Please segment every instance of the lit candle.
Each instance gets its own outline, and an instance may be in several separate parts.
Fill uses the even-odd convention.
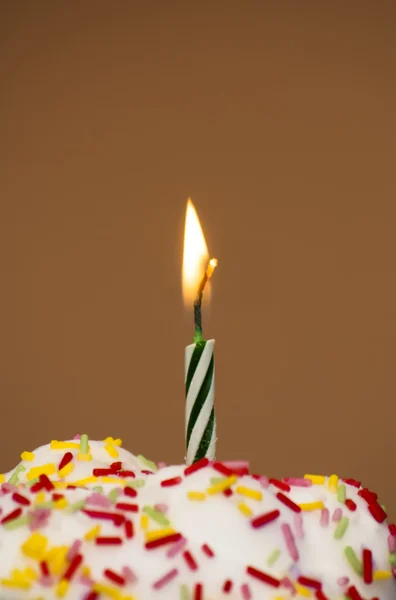
[[[216,423],[214,407],[214,340],[204,341],[202,331],[202,322],[201,311],[203,294],[217,264],[217,259],[210,259],[203,232],[196,212],[191,200],[188,200],[186,213],[184,243],[182,284],[184,300],[186,305],[194,308],[194,318],[195,330],[194,343],[186,347],[185,356],[186,417],[185,424],[186,448],[186,463],[191,464],[206,457],[210,460],[215,459],[216,435]]]

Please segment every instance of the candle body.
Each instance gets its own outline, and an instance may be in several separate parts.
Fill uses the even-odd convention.
[[[187,346],[185,352],[185,378],[186,400],[186,422],[185,426],[186,444],[186,463],[191,464],[205,457],[213,461],[215,457],[216,435],[216,422],[214,408],[214,397],[215,393],[214,378],[214,340],[208,340]]]

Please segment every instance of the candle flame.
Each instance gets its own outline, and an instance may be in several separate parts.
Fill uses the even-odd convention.
[[[195,208],[191,200],[192,199],[188,199],[186,211],[182,275],[182,286],[185,305],[190,308],[193,304],[196,298],[201,283],[206,272],[207,278],[209,280],[217,264],[217,260],[212,258],[209,262],[209,254],[203,231]],[[208,297],[209,285],[205,290],[205,296]]]

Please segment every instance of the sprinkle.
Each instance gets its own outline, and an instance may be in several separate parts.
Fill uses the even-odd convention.
[[[68,463],[68,464],[63,467],[63,468],[58,470],[59,477],[62,478],[66,477],[72,473],[75,467],[73,463],[71,462]]]
[[[3,527],[7,530],[11,531],[16,529],[29,523],[29,518],[26,514],[16,518],[10,521],[3,524]]]
[[[297,513],[301,512],[301,508],[290,499],[282,493],[279,491],[276,495],[279,501],[280,501],[285,505],[292,510]]]
[[[201,546],[202,551],[210,558],[212,558],[216,555],[215,554],[211,547],[206,543]]]
[[[95,539],[99,536],[101,531],[101,526],[99,525],[97,525],[92,528],[84,535],[84,539],[87,541],[91,541]]]
[[[130,520],[126,520],[125,523],[125,535],[127,539],[131,539],[134,535],[134,529],[133,524]]]
[[[345,577],[339,577],[337,580],[337,584],[341,587],[345,587],[349,582],[349,578],[344,576]]]
[[[126,566],[125,565],[122,569],[122,572],[124,577],[128,583],[133,583],[137,581],[137,577],[136,576],[130,567]]]
[[[345,500],[345,504],[349,510],[353,512],[356,511],[357,507],[356,503],[352,500],[353,499],[348,498]]]
[[[86,501],[82,499],[83,500],[79,500],[74,503],[69,505],[68,510],[70,513],[76,512],[85,507]]]
[[[70,449],[79,449],[80,447],[79,443],[73,442],[66,442],[62,441],[52,440],[50,443],[50,448],[51,450]]]
[[[62,458],[60,462],[58,467],[58,471],[60,471],[71,462],[73,458],[73,454],[70,452],[66,452]]]
[[[349,525],[349,518],[344,516],[345,517],[342,517],[337,526],[334,533],[334,538],[336,539],[342,539]]]
[[[240,476],[249,474],[250,468],[249,461],[243,460],[234,460],[232,461],[223,461],[223,465],[231,470],[233,474],[239,475]]]
[[[319,485],[323,485],[325,482],[325,477],[321,475],[313,475],[307,474],[303,476],[305,477],[303,478],[311,480],[312,484]]]
[[[112,586],[101,584],[96,582],[93,586],[93,591],[104,595],[109,597],[113,600],[121,600],[121,597],[118,589]],[[83,600],[87,600],[86,598]],[[95,598],[97,597],[96,595]]]
[[[243,600],[251,600],[252,596],[252,594],[249,587],[247,583],[245,583],[241,585],[241,593]]]
[[[119,447],[122,446],[122,441],[119,437],[115,439],[110,436],[103,440],[103,442],[107,444],[111,444]]]
[[[97,480],[97,478],[93,476],[89,476],[91,477],[87,477],[74,482],[72,483],[77,487],[83,487],[87,485],[88,484],[95,483]]]
[[[112,458],[118,458],[119,454],[116,448],[111,444],[107,444],[103,447]]]
[[[187,476],[192,474],[203,468],[204,468],[209,465],[209,459],[205,457],[196,462],[189,466],[184,470],[184,475]]]
[[[389,532],[392,536],[396,537],[396,525],[394,524],[389,524],[388,526]]]
[[[162,529],[158,529],[146,532],[146,536],[145,536],[147,541],[151,541],[154,540],[171,535],[172,534],[176,531],[172,528],[164,528]]]
[[[4,474],[0,474],[0,483],[3,483],[5,481],[5,477]]]
[[[248,487],[242,486],[237,486],[235,492],[245,497],[260,501],[263,497],[263,495],[261,492]]]
[[[329,523],[329,519],[330,515],[329,510],[326,508],[321,511],[321,515],[320,524],[322,527],[327,527]]]
[[[213,485],[206,490],[209,495],[213,495],[224,491],[234,484],[237,480],[237,476],[235,475],[231,475],[231,476],[224,479],[220,482],[214,485]]]
[[[258,516],[251,520],[251,523],[252,527],[256,529],[266,525],[277,519],[280,515],[280,511],[276,509],[267,513],[262,514]]]
[[[338,477],[338,476],[334,474],[330,476],[328,480],[328,486],[329,490],[334,491],[334,492],[337,491],[339,478]]]
[[[333,522],[338,522],[341,520],[342,516],[342,509],[340,508],[336,508],[334,512],[332,518]]]
[[[339,502],[344,504],[345,503],[346,495],[346,486],[342,484],[341,483],[338,487],[337,492],[337,498]]]
[[[102,494],[95,492],[94,491],[91,495],[86,498],[86,504],[88,504],[102,507],[103,508],[109,508],[113,505],[112,504],[111,500]]]
[[[83,559],[82,555],[77,553],[71,561],[64,575],[63,574],[63,579],[67,581],[70,581],[80,565]]]
[[[138,508],[139,508],[137,504],[120,502],[118,503],[116,503],[115,508],[121,510],[129,512],[138,512]]]
[[[147,530],[149,526],[149,520],[148,516],[143,514],[140,518],[140,526],[143,530]]]
[[[140,488],[144,487],[145,483],[145,480],[141,479],[135,479],[137,480],[127,482],[126,487],[133,488]]]
[[[388,549],[390,553],[392,553],[396,552],[396,537],[392,536],[394,535],[389,535],[388,538]]]
[[[118,477],[123,478],[135,478],[136,476],[134,471],[121,469],[122,470],[118,470],[117,473]]]
[[[392,576],[392,572],[390,571],[382,571],[378,570],[373,573],[373,579],[376,580],[383,580],[390,579]]]
[[[242,502],[238,504],[238,508],[241,513],[247,517],[251,517],[253,515],[253,511],[244,503]]]
[[[22,509],[21,508],[17,508],[7,515],[2,518],[0,522],[2,524],[4,524],[9,522],[13,520],[18,518],[22,513]]]
[[[28,590],[30,589],[32,584],[28,581],[24,580],[19,580],[11,579],[13,580],[1,579],[1,584],[6,587],[22,589],[26,589]]]
[[[198,565],[190,551],[186,550],[183,553],[183,557],[185,560],[187,564],[187,566],[191,569],[189,570],[195,571],[198,569]]]
[[[186,584],[181,584],[180,589],[180,600],[189,600],[189,593],[188,588]]]
[[[115,537],[96,537],[95,541],[96,545],[121,545],[123,540],[119,537],[113,536]]]
[[[125,518],[122,514],[102,511],[98,511],[85,509],[81,511],[91,518],[97,519],[112,520],[115,525],[120,525],[124,522]]]
[[[269,483],[273,485],[279,489],[286,492],[289,492],[290,490],[291,489],[289,484],[278,480],[273,478],[269,478]]]
[[[396,553],[390,553],[388,559],[389,557],[389,563],[392,567],[396,566]]]
[[[229,468],[221,462],[217,461],[216,461],[211,464],[212,468],[217,471],[228,477],[235,473]]]
[[[110,491],[107,498],[111,504],[114,504],[117,500],[119,494],[119,490],[116,488],[114,488],[114,489]]]
[[[80,453],[85,454],[89,453],[90,449],[89,448],[89,439],[87,434],[83,434],[80,436],[80,440],[79,449]]]
[[[324,504],[321,500],[316,502],[298,504],[302,511],[308,511],[321,510],[325,508]]]
[[[30,505],[30,500],[17,492],[15,492],[12,497],[13,501],[17,503],[25,506]]]
[[[303,586],[317,590],[321,589],[322,585],[323,584],[319,581],[315,579],[309,578],[304,576],[300,576],[298,579],[298,583],[302,585]]]
[[[288,552],[291,558],[295,561],[299,561],[299,554],[296,546],[294,537],[291,528],[289,524],[282,524],[281,528],[285,541]]]
[[[103,573],[106,578],[107,578],[114,583],[115,583],[121,586],[125,585],[126,582],[124,577],[116,573],[110,569],[105,569]]]
[[[22,553],[26,556],[33,559],[38,560],[42,560],[46,553],[48,542],[47,538],[36,532],[35,532],[25,541],[21,548]]]
[[[175,477],[161,481],[161,486],[164,487],[168,487],[177,485],[181,483],[182,482],[182,478],[180,477]]]
[[[178,569],[174,568],[171,570],[159,579],[153,583],[153,588],[156,589],[160,589],[175,578],[178,574]]]
[[[224,582],[222,590],[225,593],[229,593],[232,589],[233,584],[231,580],[229,579]]]
[[[182,537],[183,536],[179,533],[173,533],[173,534],[146,542],[144,547],[148,550],[154,549],[171,543],[179,541]]]
[[[365,583],[367,584],[371,584],[373,580],[373,567],[372,552],[368,549],[363,549],[363,578]]]
[[[377,494],[371,491],[367,488],[364,488],[358,491],[358,495],[364,499],[368,504],[374,503],[376,502],[378,497]]]
[[[170,525],[170,521],[163,513],[156,511],[153,507],[149,506],[144,506],[143,508],[143,512],[147,514],[152,520],[161,525],[166,526]]]
[[[277,548],[272,551],[267,560],[267,564],[268,566],[272,566],[276,563],[280,556],[281,555],[281,551]]]
[[[203,584],[199,583],[197,583],[195,584],[194,593],[194,600],[202,600],[203,596]]]
[[[355,552],[352,547],[348,546],[344,549],[345,558],[346,557],[350,565],[357,575],[362,576],[363,574],[363,566],[361,562],[358,558]]]
[[[26,461],[30,462],[34,460],[35,456],[33,452],[25,451],[21,453],[20,457],[22,461]]]
[[[295,583],[295,586],[294,586],[298,594],[304,597],[310,597],[311,595],[311,594],[310,590],[303,586],[297,583]]]
[[[206,500],[207,495],[203,492],[195,491],[191,491],[187,492],[187,497],[189,500],[198,501],[202,501]]]
[[[285,478],[287,479],[283,480],[291,486],[306,487],[311,487],[312,485],[312,481],[308,479],[300,478]]]
[[[368,508],[371,514],[378,523],[380,523],[384,522],[387,517],[387,515],[383,508],[376,502],[368,506]]]
[[[131,487],[125,487],[123,491],[124,495],[125,495],[128,497],[136,497],[137,495],[137,493],[135,489]]]
[[[154,472],[158,471],[157,465],[153,462],[147,459],[143,456],[142,455],[138,455],[136,458],[147,467]]]
[[[358,488],[362,487],[361,486],[361,484],[359,481],[349,478],[343,478],[342,481],[348,485]]]
[[[172,558],[178,554],[185,546],[187,544],[187,540],[185,538],[181,538],[180,540],[172,544],[172,545],[168,550],[166,554],[168,558]]]
[[[25,471],[26,470],[24,466],[24,465],[21,464],[16,467],[16,468],[8,481],[9,484],[15,485],[18,483],[19,479],[19,474]]]
[[[296,531],[296,535],[299,539],[303,539],[304,537],[303,520],[302,516],[299,512],[298,514],[295,514],[293,519],[294,525]]]
[[[87,462],[92,461],[92,456],[90,453],[86,453],[78,452],[77,456],[77,460]]]
[[[248,574],[256,579],[273,587],[278,588],[280,584],[280,581],[265,573],[251,566],[248,566],[246,570],[247,574]]]
[[[31,480],[41,475],[50,475],[55,474],[57,470],[55,464],[51,463],[47,463],[49,464],[46,464],[31,468],[27,474],[27,480]]]

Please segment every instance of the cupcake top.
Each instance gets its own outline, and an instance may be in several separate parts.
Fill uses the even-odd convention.
[[[210,462],[205,459],[191,466],[162,466],[123,450],[120,439],[108,438],[103,441],[91,441],[85,435],[65,442],[54,441],[31,452],[23,452],[18,467],[2,477],[0,496],[0,595],[1,599],[140,600],[219,600],[223,598],[249,600],[281,600],[307,598],[322,600],[393,600],[396,596],[396,527],[387,523],[386,514],[376,495],[353,480],[315,475],[279,480],[251,474],[245,462]]]

